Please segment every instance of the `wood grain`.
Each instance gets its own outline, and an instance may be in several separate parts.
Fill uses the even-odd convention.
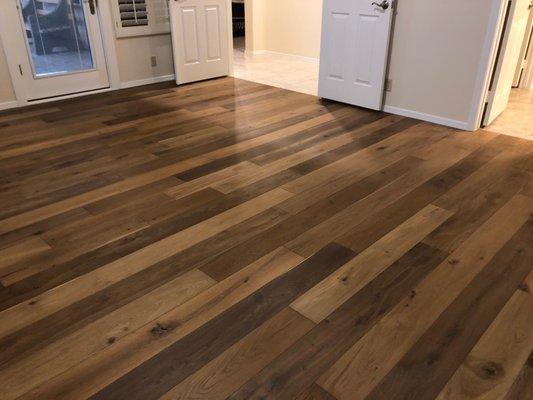
[[[360,398],[384,399],[527,398],[532,397],[530,295],[532,267],[533,142],[485,131],[465,132],[408,118],[345,105],[290,91],[227,77],[177,87],[168,82],[0,112],[0,382],[2,399],[239,399],[354,400]]]

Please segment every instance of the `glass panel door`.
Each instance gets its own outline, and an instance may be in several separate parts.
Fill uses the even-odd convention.
[[[94,64],[84,8],[81,0],[19,0],[25,33],[26,44],[31,57],[33,73],[36,78],[60,74],[65,74],[94,69]]]
[[[100,28],[100,14],[97,0],[0,0],[0,30],[4,47],[11,71],[16,70],[16,74],[12,73],[18,96],[22,99],[31,101],[101,89],[109,87],[109,79],[102,35]]]

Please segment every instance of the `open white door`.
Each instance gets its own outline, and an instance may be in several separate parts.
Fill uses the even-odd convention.
[[[319,96],[325,98],[373,109],[382,109],[382,104],[385,78],[387,63],[390,32],[392,20],[392,0],[324,0],[319,83]]]
[[[170,14],[174,60],[176,75],[176,82],[180,84],[229,75],[229,61],[230,57],[228,36],[229,32],[228,5],[227,0],[176,0],[170,2]]]
[[[512,0],[507,13],[507,18],[503,28],[502,37],[488,93],[486,109],[482,123],[485,126],[489,125],[494,119],[504,111],[507,106],[513,83],[516,68],[520,55],[520,51],[528,21],[531,0]]]

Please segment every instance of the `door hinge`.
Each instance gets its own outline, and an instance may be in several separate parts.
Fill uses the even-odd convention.
[[[20,74],[22,77],[23,73],[22,66],[20,64],[18,65]]]

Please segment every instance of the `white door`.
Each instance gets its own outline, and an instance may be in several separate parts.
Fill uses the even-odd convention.
[[[488,125],[499,115],[504,111],[507,106],[513,83],[514,76],[517,64],[519,59],[522,42],[524,37],[530,10],[530,0],[513,0],[508,9],[508,17],[504,25],[503,36],[496,60],[496,64],[491,81],[487,98],[487,105],[483,122],[484,126]]]
[[[16,60],[21,84],[27,100],[34,100],[82,92],[109,87],[108,75],[99,23],[97,0],[3,0],[0,16],[1,32],[7,57]]]
[[[393,11],[391,6],[392,0],[324,0],[322,30],[319,84],[319,96],[325,98],[373,109],[381,109],[388,55],[389,40]]]
[[[170,14],[174,60],[176,75],[176,82],[180,84],[229,75],[229,36],[228,4],[226,0],[175,0],[170,2]]]

